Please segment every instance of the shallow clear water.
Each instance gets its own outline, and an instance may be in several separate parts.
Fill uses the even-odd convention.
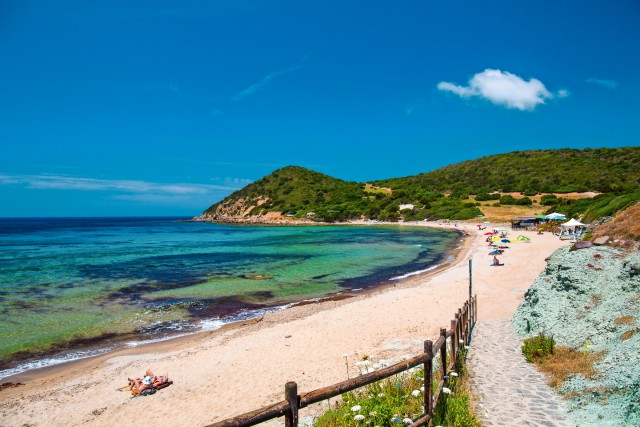
[[[256,316],[290,303],[376,285],[412,272],[426,269],[443,261],[449,251],[459,243],[459,235],[450,231],[410,227],[347,227],[343,226],[287,227],[227,226],[214,224],[177,222],[175,218],[76,218],[72,219],[0,219],[0,369],[48,357],[63,350],[74,349],[82,355],[87,348],[105,348],[117,342],[158,338],[201,329],[218,327],[223,323]]]

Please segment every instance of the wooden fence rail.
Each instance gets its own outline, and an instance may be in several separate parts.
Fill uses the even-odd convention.
[[[477,319],[477,295],[464,303],[451,321],[451,329],[441,328],[439,338],[434,342],[427,339],[424,343],[424,352],[418,355],[394,365],[354,378],[309,392],[298,394],[296,382],[286,382],[285,387],[285,400],[253,411],[206,426],[207,427],[239,427],[252,426],[279,417],[285,416],[285,427],[298,427],[298,410],[311,405],[373,383],[405,371],[419,365],[424,365],[424,414],[412,422],[414,426],[428,425],[433,420],[433,411],[440,397],[449,371],[454,367],[463,344],[468,345],[470,341],[471,331]],[[435,391],[432,396],[433,368],[433,359],[439,355],[441,362],[441,375]],[[447,361],[447,341],[450,337],[450,350],[451,360]]]

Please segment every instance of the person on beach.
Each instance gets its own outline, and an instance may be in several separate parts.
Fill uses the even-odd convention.
[[[157,376],[148,368],[143,379],[138,378],[134,379],[128,378],[129,384],[136,390],[138,394],[150,388],[158,387],[168,382],[169,381],[168,374],[169,373],[165,373],[165,376]]]
[[[502,265],[501,264],[498,259],[497,256],[494,255],[493,260],[493,265],[496,266]]]

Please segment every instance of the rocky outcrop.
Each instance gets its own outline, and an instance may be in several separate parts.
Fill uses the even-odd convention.
[[[549,258],[546,269],[535,281],[526,294],[523,302],[513,317],[513,323],[518,333],[522,338],[540,333],[553,336],[557,343],[586,352],[605,352],[602,360],[593,366],[603,375],[596,379],[589,379],[579,376],[573,377],[564,383],[560,391],[568,398],[573,410],[573,417],[579,425],[640,425],[640,286],[640,252],[627,253],[615,248],[601,246],[578,250],[560,249]]]

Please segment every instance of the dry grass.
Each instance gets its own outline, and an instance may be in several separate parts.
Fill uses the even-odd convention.
[[[527,216],[542,212],[546,210],[546,207],[534,206],[530,207],[524,206],[514,206],[510,205],[498,206],[485,206],[484,203],[488,203],[492,204],[497,202],[495,201],[489,201],[485,202],[481,202],[483,206],[478,206],[484,215],[483,221],[498,222],[508,222],[513,218],[521,216]]]
[[[587,378],[593,378],[600,374],[593,366],[594,363],[601,360],[604,356],[604,351],[589,354],[585,352],[578,351],[567,347],[557,346],[554,350],[554,354],[550,354],[544,357],[538,365],[540,370],[549,378],[550,385],[555,388],[561,386],[564,381],[576,375],[580,374]]]
[[[609,236],[613,239],[640,241],[640,203],[636,203],[625,210],[618,213],[613,220],[605,224],[598,226],[593,232],[593,237]]]
[[[621,340],[625,341],[631,338],[638,332],[640,332],[640,328],[636,328],[625,332],[621,335]]]
[[[368,193],[380,193],[388,195],[392,195],[392,189],[383,187],[378,187],[371,185],[373,184],[366,183],[365,186],[364,191]]]
[[[635,316],[629,315],[625,315],[627,316],[622,316],[615,319],[614,322],[617,326],[624,325],[631,325],[635,324],[636,320]]]
[[[478,206],[485,216],[483,220],[491,222],[508,222],[513,218],[521,216],[530,216],[538,213],[542,213],[547,211],[549,207],[540,205],[539,203],[544,193],[538,195],[529,197],[533,202],[533,206],[514,206],[516,205],[492,206],[499,201],[489,201],[479,202],[483,205]],[[579,199],[593,197],[600,193],[593,193],[572,193],[564,194],[554,193],[559,198]],[[510,195],[516,198],[520,198],[525,197],[520,193],[513,192],[509,193],[498,193],[502,195]],[[475,196],[470,196],[470,199],[475,201]]]

